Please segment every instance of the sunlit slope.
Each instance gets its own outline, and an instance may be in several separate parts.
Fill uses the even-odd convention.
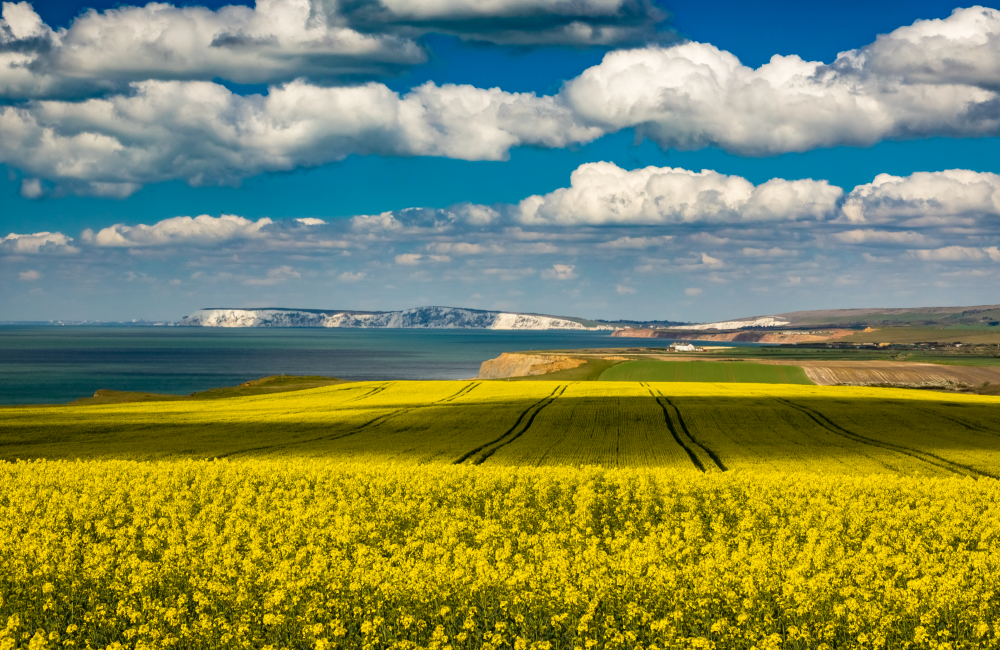
[[[711,472],[745,469],[865,474],[1000,475],[1000,398],[888,389],[755,384],[600,382],[363,382],[289,393],[200,402],[157,402],[92,406],[0,409],[0,458],[107,458],[144,459],[299,456],[372,461],[486,465],[600,465],[610,467],[662,467]]]
[[[803,369],[797,366],[782,366],[743,362],[671,361],[641,360],[621,363],[604,370],[600,376],[600,381],[689,382],[720,382],[798,384],[809,385],[814,384],[806,375]]]

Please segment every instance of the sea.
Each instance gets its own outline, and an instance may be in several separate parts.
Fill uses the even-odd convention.
[[[184,395],[216,387],[231,386],[269,375],[322,375],[351,380],[418,379],[450,380],[476,377],[481,363],[505,352],[540,350],[618,347],[664,347],[673,342],[666,339],[619,339],[604,331],[536,331],[302,328],[210,328],[130,326],[0,325],[0,404],[62,403],[93,395],[98,388]]]

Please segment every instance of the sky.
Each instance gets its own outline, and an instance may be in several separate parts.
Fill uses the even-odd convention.
[[[941,2],[671,2],[656,0],[262,0],[233,6],[217,1],[145,4],[47,1],[2,3],[0,39],[0,320],[174,320],[203,307],[282,307],[383,310],[440,305],[610,319],[710,321],[807,309],[992,304],[1000,300],[1000,10]]]

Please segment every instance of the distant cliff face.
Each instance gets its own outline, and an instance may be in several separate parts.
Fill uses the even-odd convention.
[[[522,330],[548,330],[552,329],[581,330],[592,329],[572,320],[540,315],[441,307],[424,307],[392,312],[313,311],[286,309],[205,309],[197,311],[181,320],[180,325],[211,327],[317,327],[340,328],[405,328]],[[595,329],[615,329],[610,326]]]

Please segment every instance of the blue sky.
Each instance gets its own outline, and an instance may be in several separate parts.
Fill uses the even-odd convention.
[[[475,1],[438,2],[440,15],[405,15],[404,3],[370,1],[368,14],[339,14],[336,3],[313,0],[306,24],[270,34],[276,16],[294,17],[310,0],[274,0],[236,13],[219,3],[184,3],[164,15],[117,3],[6,3],[0,39],[0,180],[0,268],[2,319],[174,319],[203,306],[282,306],[390,309],[439,304],[610,318],[707,320],[805,309],[997,303],[1000,185],[998,165],[1000,13],[940,2],[702,3],[678,4],[607,0],[492,3],[491,14]],[[128,36],[148,24],[169,25],[157,43]]]

